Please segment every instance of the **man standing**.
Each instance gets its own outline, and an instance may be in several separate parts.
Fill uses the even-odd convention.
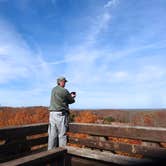
[[[49,109],[50,113],[49,118],[48,137],[48,150],[59,146],[65,146],[67,142],[67,136],[66,134],[68,126],[69,112],[69,104],[71,104],[75,102],[74,97],[75,99],[76,95],[74,92],[70,93],[69,92],[68,90],[64,88],[67,81],[65,77],[59,77],[57,80],[57,86],[52,89],[51,98]]]

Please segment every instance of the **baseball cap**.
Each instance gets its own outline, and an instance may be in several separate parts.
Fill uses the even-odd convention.
[[[67,82],[66,78],[62,76],[58,78],[57,77],[57,82],[62,81],[63,81]]]

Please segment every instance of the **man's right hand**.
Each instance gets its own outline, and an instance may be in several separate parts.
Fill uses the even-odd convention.
[[[76,96],[76,92],[71,92],[71,95],[74,99]]]

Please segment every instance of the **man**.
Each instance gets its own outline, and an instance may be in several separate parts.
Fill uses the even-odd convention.
[[[57,80],[57,86],[52,89],[51,98],[49,109],[50,113],[49,118],[48,139],[48,150],[49,150],[55,147],[61,146],[65,146],[67,142],[67,138],[66,134],[68,126],[69,112],[69,104],[71,104],[75,102],[74,97],[75,99],[76,95],[74,92],[70,93],[69,92],[68,90],[64,88],[67,81],[65,77],[59,77]]]

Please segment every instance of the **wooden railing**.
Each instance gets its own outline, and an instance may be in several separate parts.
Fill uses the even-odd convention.
[[[32,153],[36,151],[40,151],[47,146],[47,132],[48,124],[32,124],[34,125],[29,125],[13,127],[9,127],[1,128],[0,131],[0,162],[7,161],[11,159],[20,157],[30,153]]]
[[[47,145],[48,136],[47,134],[48,124],[37,124],[14,127],[4,128],[0,128],[0,165],[5,164],[12,165],[41,165],[40,161],[45,164],[54,162],[59,163],[57,162],[63,161],[64,156],[66,156],[66,152],[71,158],[71,163],[64,161],[62,165],[69,166],[72,162],[72,166],[73,166],[77,159],[77,164],[86,160],[93,165],[96,161],[103,162],[107,165],[111,165],[108,163],[112,163],[120,165],[131,165],[143,163],[148,162],[160,161],[164,162],[166,155],[166,148],[164,147],[166,144],[166,128],[157,127],[151,127],[129,126],[125,125],[121,126],[117,125],[89,124],[81,123],[70,123],[69,128],[69,138],[68,142],[75,145],[75,147],[69,146],[51,151],[46,151]],[[82,136],[78,134],[85,134]]]
[[[27,165],[31,166],[34,165],[34,166],[39,165],[49,165],[53,163],[53,165],[58,166],[64,166],[65,159],[64,161],[64,159],[67,152],[68,151],[64,148],[58,148],[51,150],[47,151],[48,133],[47,135],[48,124],[46,123],[44,124],[37,124],[12,127],[1,128],[0,131],[0,166],[11,166],[22,165],[26,166]]]
[[[149,162],[152,158],[153,161],[156,160],[160,161],[166,159],[166,148],[164,148],[164,147],[166,140],[166,128],[146,127],[134,126],[122,125],[124,126],[114,125],[103,125],[99,124],[71,123],[70,126],[70,131],[74,133],[75,133],[87,134],[87,136],[81,136],[84,138],[79,137],[79,135],[76,135],[76,137],[69,137],[69,142],[73,144],[82,145],[85,149],[86,147],[88,148],[103,150],[110,152],[114,154],[120,154],[134,157],[138,158],[143,161],[146,158],[150,159]],[[115,160],[111,159],[106,156],[104,160],[106,161],[115,162]],[[72,153],[76,155],[74,152]]]

